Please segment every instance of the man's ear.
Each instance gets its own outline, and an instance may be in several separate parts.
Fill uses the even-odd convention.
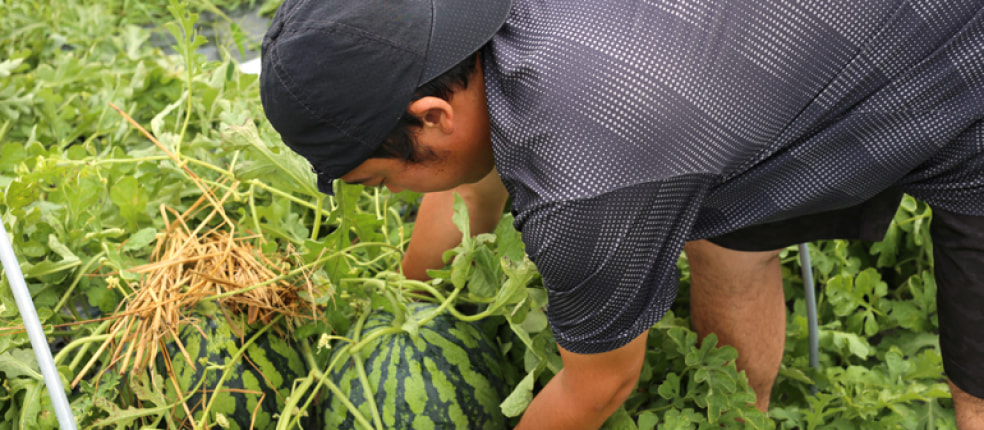
[[[438,97],[427,96],[411,102],[407,111],[422,121],[424,129],[431,128],[436,128],[446,134],[453,133],[455,128],[454,119],[454,110],[451,104],[447,101]]]

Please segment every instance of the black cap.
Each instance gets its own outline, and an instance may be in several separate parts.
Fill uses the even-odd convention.
[[[265,114],[286,145],[309,160],[318,176],[318,189],[328,194],[332,193],[332,181],[357,167],[377,149],[405,112],[416,89],[456,65],[487,43],[505,21],[509,11],[510,0],[286,0],[279,8],[266,34],[261,48],[262,66],[260,88]]]

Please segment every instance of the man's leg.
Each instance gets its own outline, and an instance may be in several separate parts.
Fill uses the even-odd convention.
[[[981,364],[984,356],[984,335],[981,330],[984,320],[984,246],[984,217],[961,215],[934,208],[930,230],[932,235],[935,270],[940,339],[944,368],[950,381],[950,386],[955,408],[958,427],[962,430],[984,430],[984,368]]]
[[[701,339],[709,333],[716,333],[720,344],[730,345],[738,349],[737,368],[746,371],[749,382],[757,396],[756,407],[764,412],[768,410],[772,387],[778,372],[784,350],[786,311],[778,251],[744,252],[727,249],[704,240],[687,243],[685,249],[691,269],[691,322]]]
[[[984,429],[984,399],[978,398],[964,391],[955,385],[952,381],[948,381],[951,392],[954,402],[956,419],[959,429],[964,430],[980,430]]]

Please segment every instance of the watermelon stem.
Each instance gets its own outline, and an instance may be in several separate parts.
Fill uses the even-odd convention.
[[[400,313],[394,312],[394,320],[399,322],[389,327],[385,327],[374,330],[364,338],[361,338],[362,325],[370,312],[366,312],[361,316],[355,327],[357,334],[354,339],[354,345],[350,346],[353,354],[357,353],[364,347],[374,340],[387,335],[400,333],[406,331],[403,327],[406,326],[405,320],[400,321],[401,317]],[[456,298],[463,288],[457,287],[445,298],[434,289],[435,296],[441,299],[442,303],[425,317],[415,321],[416,326],[424,325],[428,323],[446,310],[459,319],[473,318],[462,314],[450,305]],[[365,280],[367,281],[384,282],[381,280]],[[391,298],[391,294],[386,294],[387,298]],[[487,314],[484,312],[478,315]]]
[[[73,372],[84,357],[89,346],[93,343],[106,340],[113,335],[103,333],[112,321],[106,320],[101,324],[88,336],[73,340],[64,347],[53,357],[56,364],[60,364],[68,355],[68,353],[77,347],[82,346],[81,351],[75,354],[72,362],[69,367]]]
[[[363,361],[358,353],[358,348],[349,348],[352,354],[360,381],[366,393],[373,393],[366,375]],[[358,347],[368,344],[372,339],[361,340],[361,333],[365,322],[371,312],[367,311],[360,315],[356,325],[354,339]],[[366,396],[373,419],[376,425],[377,430],[382,430],[382,420],[375,399],[371,396]],[[396,306],[395,299],[389,291],[383,290],[386,297]],[[389,331],[390,329],[378,330],[374,333],[381,331]],[[394,315],[400,315],[395,308]]]
[[[291,409],[298,403],[313,382],[322,378],[322,374],[318,367],[309,342],[306,338],[299,340],[303,355],[310,371],[307,377],[303,379],[297,389],[293,390],[290,396],[286,401],[284,410],[284,414],[288,414],[292,413]],[[320,383],[315,386],[312,396],[311,394],[301,407],[300,410],[304,411],[308,411],[312,402],[318,397],[317,394],[320,387]],[[297,427],[302,414],[296,414],[287,424],[288,429],[292,426]],[[334,338],[351,341],[343,337],[331,336]],[[281,421],[278,421],[278,429],[281,429]],[[284,419],[282,415],[281,420]]]
[[[374,392],[369,382],[368,377],[365,371],[364,362],[360,354],[353,354],[356,370],[365,393],[370,393]],[[366,398],[372,414],[373,421],[376,425],[376,430],[383,430],[382,418],[377,405],[373,396],[367,394]]]
[[[380,287],[383,293],[383,295],[391,305],[394,318],[393,326],[396,327],[402,326],[406,319],[406,307],[401,305],[396,299],[391,291],[386,288],[386,281],[380,281],[382,285]]]
[[[317,240],[320,232],[321,220],[321,212],[321,210],[314,211],[314,218],[312,230],[311,235],[311,240]],[[321,193],[318,193],[316,202],[316,206],[320,208],[323,205],[324,197]]]
[[[373,426],[369,422],[361,413],[358,409],[330,379],[330,374],[338,362],[348,355],[354,355],[356,350],[354,348],[359,340],[359,335],[357,333],[351,344],[346,345],[339,349],[337,354],[328,365],[327,369],[323,372],[317,372],[318,382],[315,388],[315,392],[323,385],[327,386],[334,396],[338,398],[352,415],[357,422],[367,429],[372,430]],[[361,334],[361,329],[369,315],[370,312],[364,312],[359,318],[356,323],[356,332]],[[310,346],[305,343],[303,345],[307,354],[311,354],[310,350]],[[374,403],[373,410],[376,410]],[[308,404],[312,401],[309,399]]]
[[[356,354],[363,348],[378,338],[388,335],[401,333],[405,331],[402,327],[384,327],[373,331],[363,339],[351,345],[349,349],[352,354]]]
[[[330,379],[330,372],[325,372],[320,375],[319,384],[325,384],[332,393],[346,406],[347,410],[351,413],[355,420],[357,422],[367,429],[372,430],[373,428],[369,422],[361,413],[358,409]]]
[[[276,430],[286,430],[292,423],[296,424],[296,421],[300,419],[301,415],[300,413],[295,414],[294,411],[301,397],[306,393],[317,377],[317,370],[313,368],[306,377],[300,381],[302,382],[291,390],[291,395],[287,398],[276,426]],[[309,353],[310,349],[308,346],[307,350]],[[307,403],[303,410],[306,410]],[[314,399],[313,395],[309,398]]]
[[[482,312],[472,315],[467,315],[462,313],[452,306],[447,306],[458,294],[462,288],[457,288],[447,297],[427,283],[414,280],[407,280],[398,282],[402,285],[408,285],[417,288],[422,288],[441,302],[441,308],[447,308],[448,312],[460,320],[467,322],[474,322],[486,318],[495,314],[505,303],[498,300],[492,302],[491,306]],[[420,322],[421,324],[433,318],[432,317]]]
[[[248,196],[248,204],[252,218],[254,230],[257,232],[263,232],[262,228],[259,222],[260,218],[259,217],[256,209],[255,198],[255,191],[256,185],[251,183],[247,192]],[[257,239],[262,241],[262,236]],[[316,211],[314,212],[318,213],[321,211]]]

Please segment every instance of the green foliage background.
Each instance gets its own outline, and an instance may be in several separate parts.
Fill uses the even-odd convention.
[[[411,230],[417,196],[343,185],[331,199],[316,192],[307,164],[280,145],[278,136],[263,119],[255,76],[240,73],[227,51],[221,60],[209,61],[195,51],[204,43],[198,13],[223,22],[221,10],[260,6],[269,14],[278,2],[163,2],[42,0],[35,2],[2,0],[0,27],[0,208],[66,385],[80,373],[86,376],[68,395],[81,428],[182,426],[172,412],[175,402],[164,395],[159,370],[128,378],[104,358],[101,369],[82,369],[107,335],[99,317],[113,312],[140,277],[124,270],[147,262],[157,233],[164,227],[161,206],[184,210],[202,195],[182,167],[192,169],[220,194],[229,193],[225,208],[242,229],[263,235],[254,242],[268,254],[296,254],[297,265],[325,287],[323,294],[304,298],[323,307],[321,317],[293,329],[293,343],[311,372],[304,378],[286,382],[290,389],[278,426],[288,428],[324,403],[321,398],[337,392],[327,375],[336,363],[327,361],[331,349],[357,348],[357,342],[342,335],[369,309],[384,308],[403,315],[402,331],[420,324],[406,313],[407,300],[433,300],[461,319],[484,321],[498,335],[505,359],[512,364],[512,393],[501,407],[515,421],[536,391],[562,366],[543,312],[546,296],[507,215],[495,233],[468,239],[446,255],[450,264],[428,283],[406,281],[397,274],[400,255]],[[733,348],[716,348],[712,337],[700,344],[688,325],[687,295],[689,274],[685,258],[681,258],[681,294],[675,309],[650,331],[650,347],[639,388],[605,426],[612,429],[691,428],[953,428],[953,413],[940,362],[928,224],[932,213],[925,205],[906,196],[883,242],[826,241],[809,245],[820,293],[820,370],[809,368],[804,294],[796,248],[782,252],[788,314],[786,351],[768,418],[748,405],[754,398],[743,373],[735,371]],[[55,428],[49,400],[5,277],[0,285],[0,429]],[[180,158],[175,162],[123,120],[110,103],[132,116]],[[233,25],[230,38],[238,51],[257,45]],[[215,412],[198,421],[198,427],[220,423],[227,418]],[[462,206],[455,218],[467,232]],[[219,372],[233,363],[213,363]]]

